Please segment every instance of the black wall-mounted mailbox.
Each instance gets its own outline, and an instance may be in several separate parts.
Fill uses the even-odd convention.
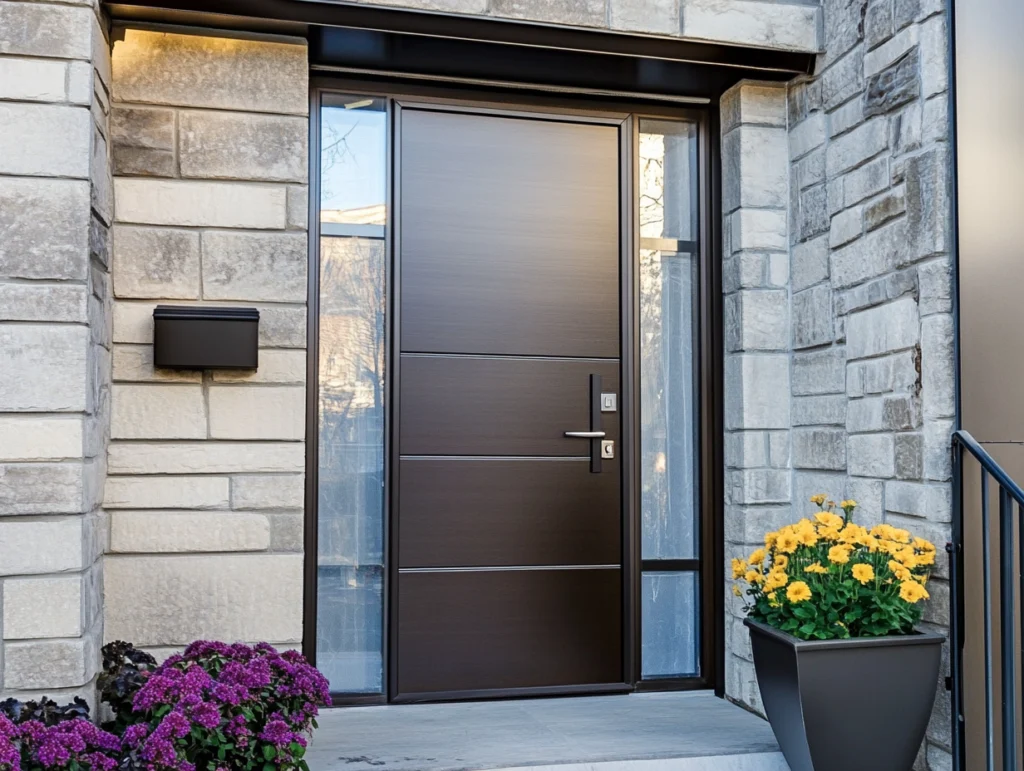
[[[258,369],[258,335],[259,311],[254,308],[188,306],[160,306],[154,308],[154,365],[159,368],[186,369]]]

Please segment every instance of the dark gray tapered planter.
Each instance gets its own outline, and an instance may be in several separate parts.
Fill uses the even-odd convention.
[[[932,633],[846,640],[804,641],[747,618],[759,688],[767,716],[784,755],[793,771],[910,771],[927,728],[937,687],[943,636]]]

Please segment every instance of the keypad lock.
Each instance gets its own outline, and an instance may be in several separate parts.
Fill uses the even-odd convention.
[[[615,459],[615,444],[613,440],[601,440],[601,457],[604,459]]]

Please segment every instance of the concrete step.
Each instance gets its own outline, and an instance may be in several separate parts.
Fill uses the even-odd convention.
[[[495,769],[492,771],[791,771],[780,752],[773,752],[666,759],[613,761],[590,763],[535,766],[522,766],[514,768]]]

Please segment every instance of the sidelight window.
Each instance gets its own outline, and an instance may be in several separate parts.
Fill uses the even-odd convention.
[[[654,119],[640,119],[638,148],[639,244],[641,539],[642,574],[641,581],[641,672],[644,679],[692,677],[700,674],[700,531],[697,446],[698,428],[697,370],[698,295],[698,218],[697,127],[695,123]]]
[[[318,414],[317,599],[316,660],[335,693],[379,693],[383,692],[384,527],[385,337],[387,138],[385,100],[356,96],[330,95],[321,107],[320,148]]]

